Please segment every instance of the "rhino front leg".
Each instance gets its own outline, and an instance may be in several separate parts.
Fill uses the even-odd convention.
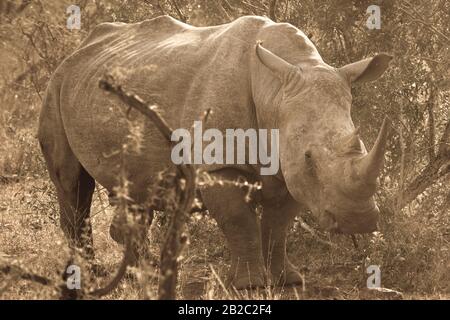
[[[231,253],[231,267],[227,283],[233,286],[237,289],[243,289],[266,286],[266,275],[262,253],[260,228],[255,210],[245,200],[246,191],[236,186],[224,185],[215,185],[201,190],[202,199],[207,209],[216,220],[219,226],[224,233]],[[235,180],[240,176],[239,171],[231,169],[224,169],[212,174],[217,177],[228,180]]]
[[[289,227],[298,211],[298,205],[291,199],[285,202],[271,201],[263,202],[262,226],[263,254],[267,268],[271,270],[272,284],[280,286],[302,284],[302,276],[289,260],[286,253],[286,238]]]

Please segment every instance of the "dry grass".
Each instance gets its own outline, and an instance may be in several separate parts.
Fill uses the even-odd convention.
[[[359,249],[355,249],[350,238],[335,236],[329,239],[338,246],[334,248],[320,243],[307,232],[295,225],[291,233],[288,250],[293,260],[300,268],[306,279],[305,287],[264,289],[236,292],[223,288],[223,282],[229,262],[229,253],[224,244],[224,239],[213,220],[207,216],[194,215],[190,222],[190,244],[183,254],[178,292],[178,299],[347,299],[373,298],[364,289],[367,277],[365,266],[372,264],[380,264],[382,272],[382,286],[401,291],[406,299],[446,299],[450,298],[448,269],[449,265],[448,236],[440,235],[443,230],[430,226],[426,227],[415,219],[397,217],[395,223],[391,220],[384,230],[385,235],[378,235],[359,239]],[[69,256],[67,245],[59,226],[56,201],[52,186],[45,176],[23,178],[19,181],[2,185],[0,197],[0,230],[1,258],[19,264],[32,271],[58,281]],[[121,258],[121,248],[110,238],[108,230],[114,210],[107,205],[107,196],[102,192],[96,192],[92,209],[95,247],[99,262],[112,274]],[[134,276],[126,279],[107,299],[154,299],[157,295],[157,267],[146,265],[131,271]],[[51,288],[8,277],[3,277],[0,292],[1,299],[55,299],[59,294]],[[158,257],[162,236],[161,219],[156,219],[149,234],[152,243],[151,252]],[[106,278],[89,279],[82,278],[84,285],[99,286]]]
[[[422,203],[415,203],[410,209],[384,216],[379,234],[359,238],[359,249],[354,248],[351,239],[341,236],[334,236],[328,239],[337,246],[331,247],[319,242],[296,223],[289,236],[288,254],[304,275],[306,280],[305,287],[259,290],[251,292],[233,292],[224,288],[223,284],[229,262],[229,253],[225,245],[225,240],[214,220],[207,216],[194,215],[189,224],[190,244],[183,254],[178,292],[178,299],[226,299],[231,298],[250,299],[347,299],[376,298],[365,291],[367,277],[366,268],[370,264],[380,265],[382,272],[382,286],[403,292],[404,298],[423,299],[450,299],[450,276],[448,272],[450,265],[450,217],[445,206],[439,211],[426,211],[434,199],[430,197]],[[0,122],[0,134],[2,141],[0,150],[0,258],[18,263],[34,272],[58,281],[69,256],[66,242],[59,226],[58,210],[53,186],[49,181],[35,135],[37,122],[38,101],[27,106],[28,114],[19,108],[24,103],[3,97]],[[116,269],[122,254],[121,248],[110,237],[108,231],[113,212],[104,193],[96,191],[92,207],[95,249],[100,263],[112,274]],[[116,291],[105,298],[113,299],[130,299],[155,298],[157,294],[157,267],[145,266],[132,271],[136,277],[124,280]],[[58,298],[56,290],[21,280],[1,276],[0,299],[47,299]],[[163,230],[162,226],[164,219],[155,219],[150,233],[153,255],[158,258]],[[85,285],[99,286],[108,279],[89,279],[82,279]],[[308,223],[314,225],[310,217],[304,216]]]
[[[440,209],[435,195],[445,195],[445,185],[450,185],[448,176],[437,189],[442,188],[440,193],[434,189],[429,192],[425,203],[416,203],[409,209],[383,216],[380,234],[358,238],[359,248],[355,249],[350,238],[336,235],[328,239],[337,246],[331,247],[319,242],[296,223],[290,233],[288,251],[292,260],[300,269],[306,279],[304,287],[265,289],[236,292],[224,288],[223,283],[229,263],[229,253],[225,245],[225,240],[214,221],[208,216],[193,216],[189,224],[190,242],[183,254],[177,294],[179,299],[349,299],[378,298],[365,290],[367,277],[366,267],[372,264],[381,266],[381,286],[401,291],[406,299],[450,299],[450,216],[447,202]],[[58,209],[53,187],[49,181],[35,137],[40,101],[30,81],[9,87],[14,69],[25,70],[26,62],[12,61],[14,47],[0,50],[0,59],[6,71],[0,82],[0,260],[16,263],[34,272],[59,282],[69,255],[66,241],[59,227]],[[121,248],[110,238],[108,230],[113,214],[113,208],[109,207],[106,195],[97,191],[94,197],[93,216],[94,242],[98,260],[111,274],[115,271],[122,255]],[[157,267],[146,265],[131,271],[135,276],[124,279],[120,286],[105,299],[154,299],[157,295]],[[58,299],[58,294],[54,289],[0,274],[0,299]],[[157,258],[163,235],[163,219],[156,219],[151,229],[151,251]],[[50,43],[49,48],[57,44],[55,57],[64,56],[63,49],[70,51],[78,39],[70,35],[65,41]],[[91,279],[87,276],[82,278],[83,285],[100,286],[107,278]],[[40,75],[42,87],[37,93],[42,94],[45,87],[45,76]],[[313,221],[306,216],[307,223],[314,225]],[[41,41],[49,41],[43,34]],[[14,35],[10,43],[18,41]]]

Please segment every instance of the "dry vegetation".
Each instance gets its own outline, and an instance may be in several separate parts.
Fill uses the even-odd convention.
[[[394,69],[374,86],[354,88],[354,119],[361,126],[363,138],[371,144],[384,114],[388,115],[397,126],[389,147],[387,163],[378,197],[383,209],[380,233],[357,237],[357,249],[349,237],[331,236],[318,232],[315,237],[296,221],[290,234],[288,251],[294,263],[300,267],[306,281],[303,287],[236,292],[224,289],[222,281],[230,260],[224,238],[213,219],[206,214],[198,213],[191,216],[188,226],[190,243],[182,254],[177,298],[205,299],[236,298],[303,299],[331,298],[346,299],[378,298],[366,290],[366,266],[380,265],[382,272],[382,286],[402,292],[405,299],[450,299],[450,209],[449,82],[450,46],[449,35],[450,7],[448,2],[435,0],[423,4],[419,1],[373,1],[383,8],[383,23],[381,31],[364,30],[366,8],[370,4],[363,1],[321,1],[321,7],[315,1],[208,1],[204,0],[154,1],[111,1],[79,1],[82,11],[82,30],[70,31],[65,28],[65,9],[72,1],[4,1],[0,3],[0,209],[0,263],[13,263],[59,282],[70,253],[59,225],[58,208],[53,187],[48,178],[35,135],[42,96],[50,75],[56,67],[80,42],[94,25],[103,21],[119,21],[132,22],[166,13],[196,25],[206,25],[226,22],[245,14],[270,14],[278,20],[293,23],[312,37],[327,62],[338,66],[382,50],[395,54]],[[92,209],[95,248],[99,262],[111,273],[115,271],[122,256],[121,248],[110,238],[108,229],[114,214],[105,191],[98,185]],[[132,270],[116,290],[105,298],[122,299],[157,298],[158,265],[148,264]],[[59,297],[54,288],[22,280],[11,274],[0,277],[0,299],[50,299]],[[165,216],[159,212],[150,230],[151,253],[158,258],[165,228]],[[84,285],[96,287],[105,282],[104,278],[82,278]],[[306,212],[301,218],[314,228],[314,221]]]

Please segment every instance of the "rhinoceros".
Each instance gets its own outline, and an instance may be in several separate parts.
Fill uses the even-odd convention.
[[[119,179],[121,164],[125,163],[129,187],[129,196],[134,204],[148,210],[156,209],[145,205],[151,193],[149,188],[156,180],[160,172],[174,165],[171,160],[171,146],[151,122],[136,111],[132,111],[130,117],[142,124],[140,152],[123,154],[119,152],[129,136],[129,126],[123,111],[125,105],[100,89],[98,83],[103,74],[117,67],[127,70],[121,84],[145,100],[158,105],[162,116],[172,128],[190,128],[204,111],[211,108],[214,113],[203,126],[223,131],[229,128],[279,129],[279,153],[280,169],[275,175],[260,175],[261,164],[222,164],[202,165],[202,169],[218,179],[234,180],[244,177],[263,186],[258,192],[258,206],[263,208],[260,216],[255,213],[255,205],[245,199],[246,190],[229,184],[215,184],[200,190],[202,201],[224,234],[231,253],[230,284],[239,289],[266,285],[270,278],[272,284],[291,285],[300,283],[303,279],[286,255],[286,234],[297,213],[302,210],[309,210],[324,230],[345,234],[368,233],[376,230],[380,212],[374,199],[378,175],[382,169],[388,128],[384,121],[373,148],[368,152],[360,139],[351,117],[351,83],[376,80],[387,69],[391,56],[382,54],[340,67],[333,67],[324,62],[314,45],[302,31],[288,23],[277,23],[265,17],[245,16],[226,24],[208,27],[194,27],[165,15],[137,23],[102,23],[95,28],[76,51],[64,60],[51,77],[41,111],[38,137],[51,179],[56,187],[60,210],[61,227],[72,244],[83,247],[93,255],[89,213],[96,181],[113,194]],[[123,236],[113,222],[109,231],[114,240],[123,242]]]

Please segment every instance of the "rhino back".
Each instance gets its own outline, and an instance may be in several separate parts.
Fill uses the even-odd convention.
[[[125,89],[135,92],[146,101],[158,104],[162,115],[172,128],[190,128],[194,120],[198,120],[204,110],[211,108],[214,113],[205,126],[221,129],[230,128],[249,128],[256,124],[249,80],[250,54],[254,48],[257,34],[263,24],[271,23],[266,18],[244,17],[226,25],[200,28],[189,26],[166,16],[135,24],[103,24],[96,28],[76,52],[66,59],[56,72],[55,78],[62,78],[60,85],[60,112],[65,133],[73,152],[88,172],[101,184],[111,190],[116,183],[120,157],[118,152],[126,141],[129,130],[124,114],[126,107],[118,100],[99,89],[98,82],[103,74],[118,67],[124,77],[119,80]],[[157,172],[170,165],[170,150],[168,144],[150,122],[134,110],[130,117],[142,125],[142,149],[140,153],[127,155],[126,160],[129,177],[133,184],[132,196],[139,200],[146,197],[146,187],[152,180]]]

